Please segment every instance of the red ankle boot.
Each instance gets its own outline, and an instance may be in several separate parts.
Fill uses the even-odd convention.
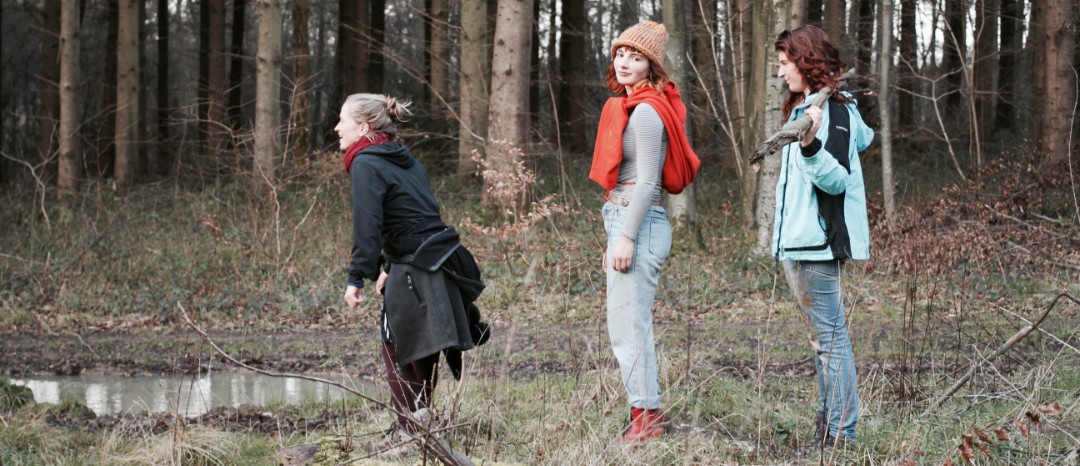
[[[620,437],[625,442],[636,442],[658,437],[664,434],[671,427],[671,423],[663,413],[659,409],[647,410],[632,407],[630,424]]]

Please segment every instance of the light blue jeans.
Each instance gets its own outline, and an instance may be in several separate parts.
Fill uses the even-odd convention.
[[[856,438],[855,428],[858,418],[857,378],[851,342],[848,335],[840,283],[840,277],[843,267],[841,261],[784,261],[783,265],[786,278],[800,308],[806,316],[810,340],[813,349],[819,395],[818,411],[823,414],[828,423],[828,434],[852,440]]]
[[[607,319],[609,336],[614,354],[619,363],[622,379],[628,394],[629,406],[644,409],[658,409],[660,405],[660,392],[657,361],[654,338],[652,308],[658,283],[660,270],[670,251],[672,240],[671,227],[666,215],[666,210],[661,206],[651,206],[643,221],[636,238],[632,265],[627,272],[618,272],[606,265],[607,289]],[[607,257],[611,258],[611,253],[620,236],[628,208],[606,202],[602,211],[608,236]]]

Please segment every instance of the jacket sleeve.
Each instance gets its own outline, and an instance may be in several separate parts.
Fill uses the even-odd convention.
[[[849,163],[849,157],[852,121],[856,119],[851,117],[852,111],[845,105],[838,105],[830,100],[828,107],[829,111],[824,112],[822,124],[817,133],[817,138],[821,140],[821,149],[811,156],[799,157],[799,162],[812,183],[818,188],[829,194],[836,195],[846,191],[850,172]],[[834,108],[847,115],[846,121],[832,121],[830,115]]]
[[[382,246],[381,231],[383,219],[383,201],[386,191],[385,181],[376,173],[375,168],[362,162],[354,163],[351,173],[352,198],[353,241],[350,264],[348,270],[348,284],[362,287],[364,279],[377,280],[379,273],[379,261]]]

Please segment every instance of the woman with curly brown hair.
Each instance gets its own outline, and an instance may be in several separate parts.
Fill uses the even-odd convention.
[[[776,208],[773,232],[772,253],[781,262],[797,305],[805,314],[814,357],[818,390],[816,447],[845,444],[855,441],[858,416],[857,380],[851,343],[846,324],[840,278],[845,260],[867,260],[870,254],[865,189],[858,153],[868,147],[873,138],[873,132],[863,121],[850,95],[838,91],[826,102],[825,111],[809,104],[823,87],[836,88],[839,77],[846,69],[837,49],[823,30],[813,26],[804,26],[780,33],[774,45],[778,56],[778,76],[787,83],[789,93],[782,110],[787,121],[793,121],[804,114],[811,116],[812,126],[802,140],[783,147],[780,172],[776,190]]]
[[[614,96],[605,105],[600,119],[590,177],[607,191],[602,212],[608,239],[603,265],[607,278],[606,302],[609,338],[620,369],[630,408],[630,423],[620,436],[623,441],[634,442],[660,436],[671,426],[660,407],[660,391],[653,328],[652,308],[661,268],[669,253],[672,240],[671,227],[661,202],[662,189],[677,194],[691,182],[700,163],[689,145],[685,131],[686,110],[675,84],[669,80],[661,65],[668,37],[663,25],[648,20],[629,28],[614,42],[606,82]]]

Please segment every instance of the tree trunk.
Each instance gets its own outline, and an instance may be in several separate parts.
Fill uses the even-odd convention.
[[[1016,116],[1015,92],[1017,85],[1016,58],[1022,48],[1021,40],[1022,36],[1021,0],[1001,0],[1000,9],[1000,47],[998,65],[998,83],[994,106],[994,129],[998,131],[1009,131],[1014,129]]]
[[[368,44],[370,16],[369,3],[365,0],[339,0],[340,25],[339,30],[339,78],[342,85],[342,98],[351,94],[370,91],[368,79],[369,53]]]
[[[225,157],[224,150],[226,116],[225,105],[225,87],[226,81],[225,68],[226,40],[225,42],[226,15],[225,0],[204,0],[209,4],[208,45],[207,94],[207,113],[202,116],[209,155],[220,163],[227,163],[232,162]]]
[[[370,23],[371,45],[368,58],[369,68],[368,87],[372,93],[384,93],[383,87],[385,32],[385,20],[386,0],[369,0],[370,6]],[[489,0],[482,0],[485,3]]]
[[[945,14],[946,26],[944,37],[944,43],[942,72],[950,73],[946,80],[947,84],[947,92],[952,92],[945,98],[947,114],[954,115],[960,113],[962,100],[961,87],[964,76],[962,68],[964,65],[966,45],[965,18],[965,0],[945,0],[946,8]]]
[[[900,60],[898,67],[898,76],[900,91],[897,96],[898,104],[898,123],[901,128],[910,128],[915,124],[914,95],[916,81],[914,77],[918,70],[917,49],[916,0],[900,0],[901,13],[900,18],[900,42],[899,46]]]
[[[168,0],[157,0],[157,13],[156,17],[157,43],[156,111],[155,113],[156,143],[147,167],[149,173],[153,175],[168,175],[172,170],[173,151],[170,145],[171,141],[169,119],[170,106],[169,99],[169,72],[170,68],[169,49],[169,32],[170,16]]]
[[[478,171],[476,162],[472,158],[473,152],[482,153],[487,133],[488,101],[488,92],[487,83],[490,76],[490,65],[488,57],[488,49],[487,0],[472,0],[461,4],[461,17],[459,89],[460,97],[458,175],[462,177],[475,175]]]
[[[1032,57],[1031,67],[1032,73],[1033,97],[1030,102],[1031,110],[1031,136],[1038,146],[1043,137],[1043,124],[1044,120],[1043,115],[1047,107],[1046,99],[1039,97],[1048,95],[1046,88],[1046,34],[1047,30],[1045,17],[1046,7],[1046,1],[1038,1],[1031,4],[1032,16],[1029,23],[1028,43],[1027,47],[1028,51],[1025,55]]]
[[[618,12],[616,24],[616,29],[620,32],[625,30],[639,22],[640,12],[640,6],[638,2],[634,1],[625,1],[618,4]],[[605,55],[609,52],[605,51]]]
[[[782,80],[777,77],[770,66],[776,56],[772,46],[775,39],[789,24],[788,2],[780,0],[770,0],[762,3],[755,3],[754,20],[754,42],[750,97],[748,101],[749,113],[749,131],[747,139],[755,144],[761,141],[768,135],[777,131],[783,123],[782,104],[788,92]],[[775,214],[775,190],[780,167],[780,156],[771,156],[763,159],[758,176],[755,216],[758,252],[768,254]]]
[[[588,19],[584,0],[565,0],[563,6],[561,38],[559,42],[559,69],[561,89],[558,95],[558,117],[561,125],[561,138],[570,153],[584,153],[588,147],[585,135],[586,120],[585,107],[587,82],[588,78],[585,72],[586,59],[588,51],[587,41],[588,33]]]
[[[805,24],[814,25],[824,29],[823,18],[823,14],[824,0],[807,0],[806,20]]]
[[[690,101],[693,97],[692,88],[689,82],[691,75],[688,64],[689,34],[687,30],[687,9],[686,0],[663,0],[661,9],[664,23],[669,35],[666,57],[670,66],[666,68],[670,77],[683,93],[683,98]],[[667,201],[667,205],[672,226],[673,247],[677,250],[688,250],[699,251],[704,249],[704,243],[698,223],[694,184],[690,184],[681,194],[669,194]],[[692,127],[689,121],[686,126],[688,132]]]
[[[716,131],[717,123],[710,112],[712,98],[719,100],[721,94],[717,91],[720,85],[717,76],[718,61],[714,61],[715,49],[713,39],[717,34],[717,3],[710,1],[690,0],[690,17],[692,61],[697,72],[692,74],[687,85],[693,89],[690,110],[693,136],[692,143],[700,157],[704,160],[720,162],[719,152],[720,142]],[[724,105],[718,101],[717,106]]]
[[[1076,0],[1046,0],[1045,5],[1043,28],[1039,29],[1043,37],[1045,48],[1044,61],[1035,65],[1044,69],[1045,93],[1038,94],[1037,98],[1044,96],[1054,96],[1044,99],[1042,111],[1038,114],[1041,128],[1041,136],[1038,141],[1038,148],[1045,161],[1050,163],[1068,160],[1071,151],[1069,145],[1072,126],[1072,119],[1076,116],[1075,109],[1077,95],[1076,88],[1076,76],[1073,63],[1075,40],[1075,17],[1077,13]],[[1077,139],[1074,134],[1072,140]]]
[[[880,73],[878,103],[880,115],[881,152],[882,160],[882,190],[886,217],[890,219],[894,217],[896,212],[895,191],[893,178],[892,125],[889,102],[891,93],[890,86],[892,39],[892,22],[894,15],[892,0],[882,0],[881,10],[880,47],[879,57]]]
[[[229,87],[227,91],[229,127],[235,130],[247,126],[244,116],[243,84],[246,80],[244,69],[244,48],[246,29],[246,8],[247,0],[233,0],[232,29],[232,36],[230,48],[231,57]]]
[[[78,0],[61,0],[60,41],[59,118],[59,136],[58,195],[62,197],[76,194],[79,189],[82,178],[82,158],[78,135],[80,120],[78,101],[79,57],[80,37]]]
[[[94,138],[95,152],[94,157],[87,161],[92,174],[104,177],[112,176],[116,155],[115,150],[117,95],[117,68],[119,0],[107,0],[105,4],[107,19],[106,25],[107,29],[104,53],[104,79],[102,83],[102,101],[100,111],[101,119]]]
[[[758,141],[750,142],[747,121],[749,114],[748,100],[751,78],[753,39],[753,9],[751,0],[732,0],[733,7],[728,16],[732,47],[732,78],[733,82],[730,109],[732,125],[729,137],[734,138],[733,144],[739,144],[739,153],[745,154],[752,153],[753,147]],[[743,160],[732,158],[730,168],[735,168],[737,173],[743,174],[739,179],[740,189],[740,202],[743,226],[748,230],[753,230],[755,221],[754,210],[757,186],[757,176],[748,170],[741,170],[733,165],[744,164]]]
[[[791,10],[789,28],[794,29],[807,24],[807,18],[808,0],[792,0],[791,5]]]
[[[429,67],[430,79],[430,92],[428,102],[429,106],[432,110],[439,109],[446,112],[443,102],[449,102],[450,98],[449,91],[449,52],[450,48],[449,33],[449,6],[447,0],[431,0],[431,7],[429,12],[430,30],[431,34],[430,39]]]
[[[39,160],[47,161],[43,173],[43,181],[48,182],[55,181],[57,168],[56,154],[58,137],[59,99],[58,85],[60,77],[60,60],[61,4],[60,0],[46,0],[44,4],[43,16],[42,53],[43,58],[40,85],[40,99],[41,105],[39,119],[39,137],[37,146]]]
[[[282,0],[257,0],[258,20],[258,35],[256,61],[256,100],[253,184],[259,194],[266,193],[275,182],[276,155],[279,151],[280,104],[279,99],[280,87],[279,76],[281,71],[282,55],[281,51],[282,39]]]
[[[310,105],[310,94],[313,84],[310,80],[310,61],[311,55],[309,42],[308,23],[308,0],[294,0],[292,7],[292,50],[293,68],[292,72],[293,84],[289,131],[290,155],[295,159],[306,158],[310,147],[309,109]]]
[[[138,0],[120,0],[118,7],[116,101],[115,138],[116,161],[114,169],[114,179],[119,186],[129,186],[134,184],[138,170],[138,138],[140,74],[139,63],[139,39],[138,30],[140,22]]]
[[[989,140],[991,133],[994,112],[993,105],[995,59],[997,55],[997,30],[998,4],[997,0],[976,0],[975,48],[974,52],[972,97],[975,101],[975,116],[977,121],[972,126],[975,131],[977,146],[981,148],[981,143]],[[981,155],[977,158],[981,160]]]
[[[854,66],[857,72],[860,70],[871,70],[871,63],[872,51],[874,50],[873,35],[875,23],[874,4],[877,0],[859,0],[857,18],[855,31],[856,37],[853,44],[853,48],[856,52]],[[864,75],[869,73],[859,73]]]
[[[492,86],[489,107],[489,136],[491,140],[502,141],[514,147],[523,149],[528,142],[528,132],[529,114],[520,110],[527,108],[529,95],[530,57],[533,17],[533,0],[498,0],[498,8],[492,65]],[[490,168],[499,173],[512,173],[516,161],[513,151],[498,150],[498,144],[488,143],[487,154]],[[493,206],[497,202],[491,194],[494,180],[484,179],[484,203]]]
[[[825,0],[825,10],[824,14],[825,22],[825,30],[837,47],[842,49],[847,46],[846,31],[846,8],[844,0]]]

